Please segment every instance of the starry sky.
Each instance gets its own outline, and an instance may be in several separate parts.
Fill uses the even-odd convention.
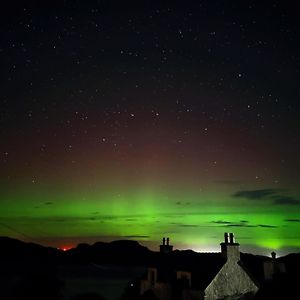
[[[81,242],[109,241],[119,239],[131,239],[156,250],[162,237],[169,236],[175,248],[202,251],[218,251],[224,232],[234,232],[243,252],[267,254],[274,250],[281,254],[300,251],[300,152],[299,129],[300,22],[294,6],[286,1],[166,1],[12,1],[1,8],[0,31],[1,91],[0,102],[0,234],[56,247],[71,247]]]

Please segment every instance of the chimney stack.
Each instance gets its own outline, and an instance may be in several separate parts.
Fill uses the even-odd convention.
[[[228,244],[228,234],[226,231],[224,234],[224,238],[225,244]]]
[[[276,253],[273,251],[271,254],[273,260],[276,260]]]
[[[221,246],[221,252],[223,257],[227,259],[227,261],[231,263],[234,262],[234,263],[239,261],[240,259],[239,244],[235,242],[234,234],[232,233],[224,233],[224,235],[225,241],[220,244]]]
[[[168,243],[170,243],[170,239],[168,236],[167,238],[163,237],[162,244],[161,246],[160,244],[160,253],[165,253],[165,254],[173,251],[173,246]]]
[[[230,244],[234,244],[235,242],[234,234],[232,233],[229,234]]]

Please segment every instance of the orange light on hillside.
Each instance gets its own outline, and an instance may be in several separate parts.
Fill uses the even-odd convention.
[[[63,247],[59,247],[58,249],[65,252],[66,251],[67,251],[73,248],[73,246],[61,246]]]

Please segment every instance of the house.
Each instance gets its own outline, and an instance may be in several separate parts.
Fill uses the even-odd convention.
[[[221,253],[209,253],[200,255],[192,251],[174,251],[167,253],[161,252],[162,257],[156,265],[148,269],[146,276],[140,282],[140,296],[151,291],[157,300],[204,300],[227,299],[251,299],[258,290],[258,284],[253,280],[240,259],[239,244],[235,242],[233,233],[225,233],[225,240],[221,244]]]
[[[273,280],[274,276],[278,275],[276,274],[285,273],[286,271],[285,265],[283,262],[279,262],[276,258],[276,253],[272,251],[271,256],[272,257],[271,259],[264,262],[264,276],[265,280],[270,281],[268,280]]]
[[[248,298],[252,295],[254,296],[258,290],[258,286],[255,282],[251,277],[243,264],[240,259],[239,244],[235,242],[233,233],[229,233],[229,240],[227,232],[225,234],[225,241],[221,245],[221,252],[222,256],[226,259],[225,263],[209,285],[205,288],[205,300],[222,299],[228,299],[229,296],[231,300],[232,299],[244,299],[246,294]]]
[[[173,246],[169,244],[170,240],[169,237],[165,238],[164,236],[162,245],[160,245],[160,252],[163,253],[169,253],[173,251]]]

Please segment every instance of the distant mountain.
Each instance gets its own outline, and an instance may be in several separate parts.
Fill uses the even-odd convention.
[[[136,241],[124,240],[109,242],[111,243],[97,242],[93,245],[85,244],[79,244],[78,246],[67,251],[62,251],[58,249],[50,247],[46,247],[33,243],[29,243],[7,237],[0,237],[0,260],[5,261],[29,261],[33,262],[44,261],[81,263],[99,263],[122,264],[145,264],[154,252],[151,251],[147,248],[141,245]]]
[[[8,261],[12,260],[17,261],[57,261],[62,259],[62,252],[55,248],[41,246],[41,245],[33,243],[28,243],[15,239],[7,237],[0,237],[0,260],[4,261]]]
[[[19,261],[68,263],[89,263],[127,265],[155,265],[165,260],[167,256],[170,261],[180,264],[204,264],[208,262],[213,263],[218,257],[218,253],[198,253],[191,250],[180,251],[176,250],[167,255],[162,254],[158,252],[152,251],[141,245],[137,241],[127,240],[120,240],[107,243],[101,242],[97,242],[92,245],[86,244],[79,244],[77,247],[64,252],[55,248],[46,247],[33,243],[28,243],[7,237],[0,237],[0,261]],[[270,259],[268,257],[250,254],[241,253],[241,260],[249,271],[260,281],[263,276],[263,262]],[[277,259],[286,263],[286,268],[289,273],[298,273],[300,269],[300,253],[296,254],[291,254]]]
[[[149,261],[154,252],[134,241],[126,240],[121,240],[119,241],[114,241],[109,243],[97,242],[93,245],[83,244],[79,244],[77,247],[65,252],[66,258],[69,261],[90,262],[99,263],[122,264],[144,264]]]

